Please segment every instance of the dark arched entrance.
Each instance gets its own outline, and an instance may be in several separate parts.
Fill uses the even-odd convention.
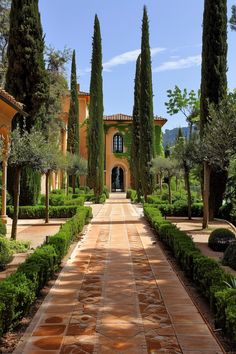
[[[123,192],[124,190],[124,172],[122,168],[117,166],[112,169],[111,179],[112,185],[112,192]]]

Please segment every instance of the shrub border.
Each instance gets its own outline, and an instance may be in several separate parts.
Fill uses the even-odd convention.
[[[50,237],[48,243],[39,247],[30,255],[28,257],[25,262],[20,265],[15,273],[13,273],[7,278],[0,282],[0,335],[13,328],[16,327],[19,322],[28,312],[31,305],[35,300],[40,291],[52,276],[59,267],[63,258],[66,254],[71,243],[82,230],[85,224],[89,221],[92,216],[92,208],[82,206],[77,208],[76,214],[61,227],[58,233]]]
[[[149,223],[153,227],[160,239],[171,251],[173,255],[180,265],[181,269],[185,271],[186,275],[191,278],[203,296],[207,299],[214,314],[215,322],[217,328],[221,328],[226,335],[231,340],[236,341],[236,289],[228,288],[226,284],[232,276],[222,269],[216,261],[202,255],[200,251],[195,245],[193,241],[185,232],[180,230],[174,225],[171,222],[164,219],[159,209],[151,204],[144,204],[144,214]]]

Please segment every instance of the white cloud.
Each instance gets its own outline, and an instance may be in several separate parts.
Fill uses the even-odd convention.
[[[155,72],[159,72],[175,70],[179,70],[193,67],[202,65],[201,64],[201,54],[194,56],[189,56],[189,57],[176,60],[170,61],[165,62],[153,70]]]
[[[103,70],[106,71],[111,71],[111,68],[115,67],[115,66],[127,64],[127,63],[136,61],[137,58],[140,53],[140,49],[136,49],[138,50],[129,51],[116,56],[112,58],[108,61],[104,63],[103,64]],[[166,50],[165,48],[152,48],[151,51],[151,55],[154,56],[157,54]]]

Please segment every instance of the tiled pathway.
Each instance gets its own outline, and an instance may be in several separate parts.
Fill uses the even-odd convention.
[[[74,252],[47,298],[36,315],[23,341],[13,353],[18,354],[42,354],[46,353],[57,354],[83,354],[87,353],[118,354],[164,353],[207,354],[224,353],[213,336],[158,246],[154,244],[154,238],[148,226],[140,219],[136,210],[126,199],[115,199],[109,199],[92,221],[83,243]]]

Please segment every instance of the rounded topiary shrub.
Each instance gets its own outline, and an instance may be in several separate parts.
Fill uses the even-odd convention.
[[[13,251],[11,250],[9,246],[9,242],[6,238],[0,237],[0,270],[4,270],[6,266],[13,258]]]
[[[6,226],[2,221],[1,219],[0,221],[0,235],[6,235],[7,229],[6,231]]]
[[[229,245],[229,244],[235,240],[235,234],[231,231],[228,229],[222,228],[218,228],[220,229],[215,229],[215,230],[211,232],[208,242],[208,245],[212,250],[217,251],[224,252]]]
[[[229,266],[233,269],[236,270],[236,241],[234,241],[228,246],[224,253],[223,259],[222,262],[223,265]]]

